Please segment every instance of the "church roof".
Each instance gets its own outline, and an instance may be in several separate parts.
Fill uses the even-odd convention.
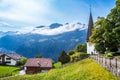
[[[93,20],[91,10],[90,8],[90,13],[88,26],[87,37],[87,43],[89,40],[90,35],[91,37],[93,25]]]

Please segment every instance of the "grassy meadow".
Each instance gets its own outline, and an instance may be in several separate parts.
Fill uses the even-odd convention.
[[[7,66],[0,66],[0,77],[2,77],[14,75],[19,73],[18,68],[17,67]]]
[[[111,73],[107,71],[100,66],[90,59],[86,59],[78,62],[72,63],[71,63],[67,65],[63,66],[65,67],[57,68],[53,69],[45,73],[41,73],[32,75],[26,75],[13,77],[4,79],[0,79],[3,80],[118,80],[117,77],[116,77]]]

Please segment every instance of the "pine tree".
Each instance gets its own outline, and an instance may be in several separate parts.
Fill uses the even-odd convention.
[[[59,61],[63,64],[68,63],[70,60],[70,58],[65,51],[62,51],[59,56],[58,58],[58,62]]]

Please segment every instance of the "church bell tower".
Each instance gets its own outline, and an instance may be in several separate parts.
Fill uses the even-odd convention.
[[[90,43],[89,39],[92,34],[93,22],[92,14],[91,10],[91,6],[90,8],[90,12],[88,25],[87,36],[87,54],[97,54],[97,52],[96,51],[93,43]]]

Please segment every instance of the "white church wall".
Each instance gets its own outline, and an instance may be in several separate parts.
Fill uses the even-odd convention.
[[[95,49],[94,44],[87,42],[87,54],[98,54]]]

